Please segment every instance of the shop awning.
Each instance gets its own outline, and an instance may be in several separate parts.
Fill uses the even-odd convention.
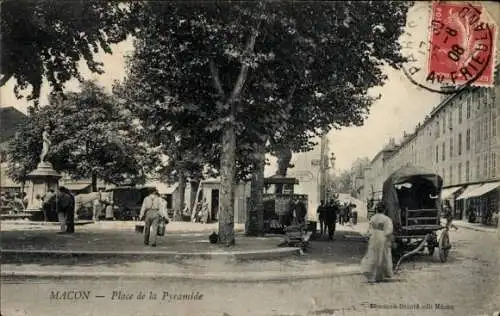
[[[159,195],[160,194],[173,194],[176,189],[177,189],[178,185],[178,183],[172,184],[173,185],[168,185],[163,183],[159,183],[157,187]]]
[[[64,184],[62,185],[71,191],[81,191],[87,189],[87,188],[92,185],[89,183],[74,183],[70,184]]]
[[[480,185],[482,184],[476,184],[472,185],[469,185],[464,191],[456,200],[460,200],[465,199],[472,197],[470,194],[475,190],[482,186]]]
[[[443,189],[441,193],[441,199],[443,199],[443,200],[451,198],[453,194],[462,188],[461,186],[457,187],[454,187]]]
[[[167,194],[173,194],[176,189],[177,189],[179,183],[175,183],[171,185],[164,183],[160,181],[150,181],[145,184],[144,187],[155,188],[159,191],[157,192],[162,195]]]
[[[500,181],[495,182],[487,183],[486,183],[481,186],[473,191],[471,192],[469,197],[479,197],[495,189],[500,186]]]

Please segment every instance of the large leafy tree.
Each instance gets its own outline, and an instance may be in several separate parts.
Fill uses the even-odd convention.
[[[166,117],[172,129],[183,134],[194,129],[200,134],[221,135],[213,138],[220,146],[220,168],[222,182],[219,233],[221,240],[228,245],[234,242],[233,219],[233,184],[237,165],[263,170],[264,155],[266,151],[292,147],[306,150],[311,136],[323,133],[331,128],[361,123],[374,99],[367,95],[368,88],[382,84],[385,78],[379,67],[385,62],[396,67],[402,62],[397,41],[405,21],[408,4],[395,2],[359,3],[341,2],[303,3],[299,6],[283,2],[257,1],[240,3],[175,3],[147,2],[138,16],[139,29],[130,71],[141,88],[142,99],[167,112]],[[239,158],[239,152],[253,153]],[[259,201],[255,209],[261,209]],[[192,118],[186,120],[186,113]]]
[[[52,95],[50,99],[50,104],[37,110],[32,110],[26,122],[22,124],[16,136],[10,144],[8,152],[9,166],[8,172],[15,180],[24,181],[28,173],[35,169],[38,163],[42,144],[41,133],[47,125],[50,130],[50,136],[52,143],[47,159],[51,162],[56,170],[67,173],[75,178],[92,178],[92,187],[96,191],[97,177],[111,183],[120,184],[131,182],[142,183],[148,170],[144,170],[143,166],[153,165],[149,160],[156,159],[155,152],[148,151],[147,147],[134,141],[136,138],[133,126],[126,112],[121,110],[114,100],[93,82],[83,82],[81,92]]]
[[[1,71],[0,86],[4,85],[9,79],[14,78],[17,82],[15,88],[16,95],[20,96],[20,91],[32,86],[31,100],[39,97],[43,79],[46,78],[54,91],[62,91],[65,82],[73,78],[82,80],[78,63],[83,60],[92,72],[103,73],[102,64],[94,59],[94,55],[100,51],[111,53],[111,45],[125,40],[133,24],[128,18],[135,5],[127,5],[117,2],[102,0],[73,1],[31,0],[6,0],[1,3],[0,15],[2,33],[0,44],[1,48],[0,67]]]

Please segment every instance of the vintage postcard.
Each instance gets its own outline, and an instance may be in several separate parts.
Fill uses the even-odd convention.
[[[500,315],[500,120],[499,47],[500,3],[493,1],[214,1],[3,0],[1,5],[0,66],[0,265],[0,316],[80,315],[103,316],[267,316],[434,315],[487,316]]]

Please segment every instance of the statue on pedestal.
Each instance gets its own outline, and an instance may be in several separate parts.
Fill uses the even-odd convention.
[[[48,154],[51,143],[50,139],[49,128],[50,127],[46,126],[42,134],[43,144],[42,151],[40,155],[40,163],[44,163],[47,155]]]

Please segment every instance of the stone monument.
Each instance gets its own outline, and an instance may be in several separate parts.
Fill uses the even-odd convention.
[[[27,175],[28,183],[27,189],[28,207],[26,211],[32,213],[31,220],[44,220],[44,217],[41,202],[37,200],[37,196],[42,197],[51,189],[56,192],[61,176],[58,172],[54,170],[52,164],[45,159],[49,151],[51,143],[49,132],[49,128],[45,127],[43,134],[42,132],[43,144],[42,151],[40,157],[40,161],[36,169]]]

